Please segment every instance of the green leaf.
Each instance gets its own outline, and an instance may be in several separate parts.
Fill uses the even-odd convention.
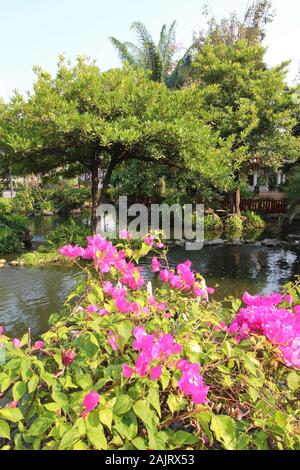
[[[18,408],[2,408],[4,409],[0,409],[0,417],[1,417],[9,421],[16,422],[17,422],[23,419],[23,416],[21,410]]]
[[[19,400],[26,392],[27,388],[25,383],[20,381],[18,382],[16,382],[12,389],[13,399],[15,400]]]
[[[126,321],[121,322],[116,325],[116,329],[118,334],[124,339],[125,343],[127,342],[130,337],[132,333],[132,325],[130,321],[126,320]]]
[[[289,373],[287,377],[287,383],[289,388],[294,391],[298,390],[300,387],[300,374],[294,371],[293,371]]]
[[[106,450],[107,448],[107,441],[104,433],[103,428],[99,420],[98,413],[96,412],[90,412],[86,418],[87,434],[89,440],[96,450]]]
[[[155,432],[148,431],[149,437],[149,446],[151,449],[160,450],[165,450],[166,447],[165,444],[168,439],[168,436],[163,432],[159,432],[153,431]]]
[[[101,410],[100,409],[99,416],[101,423],[105,425],[111,430],[112,421],[113,417],[113,413],[111,408],[105,408]]]
[[[9,370],[18,369],[20,366],[21,362],[21,358],[17,357],[13,358],[9,361],[6,364],[4,368],[5,370]]]
[[[169,373],[165,367],[163,367],[162,372],[160,379],[162,386],[163,390],[165,390],[169,384],[170,380],[170,375]]]
[[[10,429],[8,423],[6,421],[0,420],[0,436],[1,438],[10,439]]]
[[[115,421],[114,429],[124,438],[130,441],[137,436],[138,431],[138,427],[137,420],[135,414],[131,411],[123,415],[119,418],[118,417]]]
[[[231,417],[223,415],[214,415],[211,420],[210,427],[218,441],[221,442],[226,450],[232,450],[236,449],[236,428],[235,421]]]
[[[28,383],[28,392],[31,393],[35,390],[39,382],[39,378],[38,376],[34,374],[31,378]]]
[[[120,415],[124,414],[130,410],[131,409],[133,400],[127,395],[121,395],[119,396],[118,396],[113,408],[113,412],[118,415]]]
[[[172,442],[176,447],[180,447],[184,445],[191,445],[195,444],[199,442],[199,438],[198,438],[194,435],[185,431],[180,430],[176,432],[172,438]]]
[[[59,448],[61,450],[68,449],[72,449],[72,448],[76,442],[80,439],[80,434],[77,429],[73,428],[72,428],[64,434],[60,443]]]
[[[139,450],[147,450],[147,446],[145,440],[141,437],[139,436],[132,440],[132,444]]]
[[[64,393],[60,391],[56,390],[54,390],[52,394],[52,397],[53,399],[57,404],[60,408],[64,408],[66,411],[69,407],[69,401],[68,396]]]
[[[93,382],[92,378],[90,374],[78,373],[76,373],[76,377],[75,381],[83,390],[87,389],[91,389],[93,386]]]
[[[28,435],[32,436],[36,436],[38,437],[43,435],[56,420],[58,418],[54,415],[50,416],[43,415],[45,416],[39,416],[32,424],[28,430]]]
[[[151,429],[155,428],[158,423],[158,419],[156,415],[151,410],[146,400],[141,399],[134,403],[133,408],[133,409],[135,413],[144,423],[147,426]]]
[[[196,413],[197,418],[201,427],[209,439],[211,445],[213,442],[213,435],[209,426],[210,426],[211,419],[212,417],[212,413],[208,411],[202,411]]]
[[[167,402],[169,408],[172,414],[177,411],[179,411],[185,408],[186,404],[186,400],[182,397],[179,396],[172,393],[170,393],[168,397]]]
[[[88,449],[87,445],[84,441],[80,440],[76,442],[73,447],[73,450],[86,450]]]
[[[161,416],[161,408],[160,404],[159,391],[158,386],[153,386],[151,387],[150,387],[148,395],[147,400],[154,408],[157,412],[160,418]]]
[[[0,390],[2,394],[11,384],[12,380],[9,376],[6,376],[6,377],[2,379],[1,386],[1,390]]]

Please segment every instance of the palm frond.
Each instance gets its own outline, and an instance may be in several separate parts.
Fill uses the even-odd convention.
[[[136,66],[136,59],[129,49],[132,45],[134,48],[134,45],[129,43],[119,41],[118,39],[114,37],[110,37],[110,40],[117,50],[117,51],[119,55],[120,59],[123,63],[127,61],[130,65]]]
[[[182,58],[177,62],[176,66],[172,72],[167,78],[166,82],[168,87],[173,89],[181,87],[185,82],[189,72],[192,62],[193,56],[196,50],[193,43],[186,51]]]
[[[136,21],[131,24],[130,29],[136,33],[138,37],[140,45],[140,48],[143,49],[146,42],[147,43],[153,43],[154,45],[154,42],[151,35],[143,23]]]
[[[158,47],[161,58],[164,78],[166,78],[166,76],[171,69],[173,65],[173,60],[175,52],[176,30],[176,21],[173,22],[168,29],[168,31],[166,25],[164,25],[161,31],[159,45]]]

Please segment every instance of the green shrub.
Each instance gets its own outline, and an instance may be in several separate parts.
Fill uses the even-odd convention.
[[[51,212],[55,212],[55,207],[53,203],[53,202],[45,200],[39,204],[39,208],[42,212],[44,211]]]
[[[55,263],[65,263],[63,264],[70,262],[66,258],[61,256],[57,250],[54,251],[52,251],[44,253],[40,251],[27,252],[27,253],[22,254],[21,258],[24,262],[25,265],[35,267],[43,266],[43,265]]]
[[[11,214],[11,213],[13,209],[13,199],[0,197],[0,215],[6,215]]]
[[[32,212],[34,209],[34,199],[31,191],[26,188],[22,189],[17,192],[15,197],[13,200],[13,210],[18,213],[21,214],[26,214]]]
[[[57,248],[63,245],[68,244],[81,245],[86,244],[86,237],[92,233],[92,231],[90,227],[77,220],[70,218],[68,222],[62,224],[56,229],[46,236],[46,246],[50,249]]]
[[[231,214],[227,216],[224,223],[225,231],[228,234],[232,234],[236,232],[241,232],[243,228],[243,222],[242,218],[235,214]]]
[[[59,188],[52,193],[50,197],[51,201],[57,210],[64,213],[69,212],[74,209],[82,208],[86,202],[90,200],[91,196],[89,188],[83,187],[79,188],[69,187],[68,186],[64,188]]]
[[[6,225],[0,223],[0,254],[5,254],[17,251],[22,245],[21,241],[17,235],[11,228]]]
[[[250,228],[264,228],[265,226],[265,221],[259,215],[252,211],[244,211],[243,213],[242,211],[242,216],[246,218],[245,224]]]
[[[26,218],[22,216],[16,214],[0,215],[0,253],[9,253],[13,252],[17,250],[22,247],[22,242],[29,243],[30,239],[31,239],[29,230],[26,224]]]
[[[243,199],[249,199],[254,197],[255,195],[255,194],[250,188],[248,182],[243,182],[240,188],[240,197]]]
[[[219,232],[223,229],[223,225],[221,219],[217,214],[213,213],[209,213],[204,216],[204,225],[205,233],[208,232]]]
[[[0,223],[2,222],[3,223],[9,227],[16,231],[23,231],[28,230],[27,225],[27,218],[21,215],[17,214],[8,214],[10,215],[2,216],[2,218],[0,214]]]

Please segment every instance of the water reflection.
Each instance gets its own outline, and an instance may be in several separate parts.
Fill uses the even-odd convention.
[[[37,334],[47,329],[49,315],[54,312],[59,310],[62,306],[66,296],[75,286],[80,273],[74,269],[65,269],[60,267],[34,268],[18,268],[8,267],[0,271],[0,324],[5,326],[6,331],[10,331],[15,335],[21,335],[28,330],[29,326],[32,330],[33,334]]]

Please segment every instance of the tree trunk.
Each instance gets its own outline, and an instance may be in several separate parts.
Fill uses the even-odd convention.
[[[240,189],[238,188],[235,192],[235,207],[236,211],[235,213],[239,216],[241,215],[240,206]]]
[[[111,160],[109,164],[104,178],[102,183],[102,187],[100,193],[99,199],[98,201],[98,205],[104,203],[107,195],[107,192],[111,177],[113,170],[116,164],[114,160]]]
[[[229,192],[229,197],[233,214],[235,214],[239,216],[241,215],[240,208],[240,196],[239,181],[240,179],[239,170],[235,170],[234,175],[234,180],[237,186],[237,189]]]
[[[10,188],[11,198],[13,198],[14,194],[14,184],[13,177],[10,169],[9,176],[10,184]]]
[[[241,215],[240,208],[240,189],[236,189],[238,190],[233,190],[229,192],[229,198],[231,206],[232,213],[237,215],[239,216]]]
[[[96,231],[97,222],[97,218],[96,214],[98,197],[99,183],[98,165],[96,163],[92,166],[91,177],[91,197],[92,201],[91,212],[91,222],[93,233],[97,232]]]

